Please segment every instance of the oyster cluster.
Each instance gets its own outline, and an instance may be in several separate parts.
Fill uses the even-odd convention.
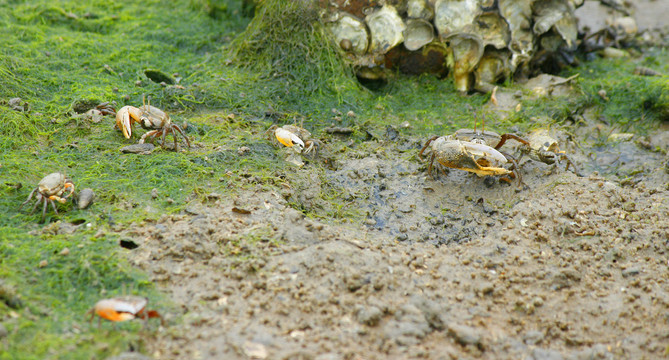
[[[433,73],[443,77],[451,73],[458,91],[465,92],[475,89],[484,92],[490,91],[496,83],[513,76],[526,76],[534,69],[541,68],[544,62],[570,63],[573,59],[568,55],[576,49],[577,21],[573,11],[582,4],[584,0],[318,0],[321,10],[322,18],[355,68],[359,77],[365,79],[384,78],[385,70],[396,69],[410,74]]]

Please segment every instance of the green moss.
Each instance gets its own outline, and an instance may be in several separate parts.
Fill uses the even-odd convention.
[[[313,9],[303,1],[268,0],[258,3],[253,20],[241,16],[243,1],[185,0],[110,1],[35,0],[29,1],[0,1],[0,118],[0,267],[0,276],[20,294],[24,306],[16,310],[0,302],[0,320],[11,333],[0,359],[100,359],[141,344],[147,334],[140,334],[138,324],[122,324],[117,331],[88,325],[84,314],[99,298],[127,293],[148,295],[157,309],[170,307],[143,274],[134,271],[126,261],[115,229],[158,219],[163,214],[178,213],[215,191],[227,197],[237,188],[275,190],[310,186],[310,181],[281,159],[280,153],[267,141],[265,131],[273,123],[299,123],[323,140],[334,155],[363,156],[382,147],[362,143],[369,138],[382,139],[387,125],[398,126],[407,121],[410,126],[401,135],[443,134],[475,124],[474,112],[489,100],[489,95],[462,96],[455,91],[451,82],[427,75],[412,77],[397,74],[373,92],[358,84],[351,69],[342,61],[338,47],[333,45]],[[578,73],[582,93],[574,98],[523,103],[523,111],[494,125],[495,130],[530,127],[532,118],[543,114],[560,123],[571,116],[574,110],[594,105],[612,122],[637,127],[646,120],[665,119],[669,102],[666,79],[632,76],[633,63],[599,60],[567,72]],[[168,111],[177,124],[188,123],[187,132],[194,142],[191,151],[178,153],[158,148],[150,156],[120,154],[119,147],[135,143],[145,130],[137,128],[132,139],[124,139],[108,115],[98,124],[74,114],[103,101],[115,102],[117,109],[125,105],[141,105],[143,96],[150,96],[152,104]],[[44,175],[58,171],[68,174],[78,189],[93,188],[98,197],[90,209],[78,210],[71,203],[59,205],[60,216],[47,209],[46,224],[41,224],[41,209],[30,215],[31,204],[17,210]],[[352,201],[366,194],[349,194],[327,183],[325,164],[315,161],[303,168],[320,179],[321,190],[313,204],[290,204],[311,216],[330,221],[356,221],[364,217]],[[274,236],[268,228],[230,242],[228,252],[232,256],[250,256],[241,250]],[[324,126],[350,126],[354,131],[345,144],[323,133]],[[662,49],[641,64],[667,73],[668,53]],[[147,77],[146,69],[156,69],[176,84],[164,87]],[[9,100],[18,96],[28,103],[28,111],[16,111],[9,106]],[[73,234],[62,234],[59,225],[81,224]],[[608,103],[596,95],[602,87],[608,92]],[[242,145],[252,150],[244,156],[238,153]],[[59,254],[67,246],[70,255]]]

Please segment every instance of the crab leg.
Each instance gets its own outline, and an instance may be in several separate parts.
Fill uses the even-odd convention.
[[[37,188],[30,193],[30,194],[28,198],[25,202],[23,202],[19,208],[19,210],[21,210],[23,206],[29,202],[32,198],[34,194],[37,190]],[[33,210],[34,212],[34,207]]]

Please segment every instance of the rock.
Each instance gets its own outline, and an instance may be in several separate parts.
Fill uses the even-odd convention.
[[[539,343],[544,339],[544,335],[542,332],[534,330],[530,330],[523,335],[523,340],[525,344],[530,345],[535,345]]]
[[[266,347],[263,344],[251,342],[246,341],[243,345],[243,351],[246,356],[250,359],[256,359],[261,360],[267,358],[268,354]]]
[[[535,348],[532,352],[531,360],[563,360],[563,356],[558,352],[554,350],[547,349]]]
[[[363,307],[359,308],[356,314],[358,321],[363,324],[370,326],[376,326],[379,322],[383,316],[383,312],[379,308],[375,306],[370,306],[368,307]]]
[[[79,209],[85,209],[92,204],[95,197],[95,194],[93,190],[89,188],[84,188],[79,192],[78,197],[77,204]]]
[[[452,323],[448,325],[448,334],[452,337],[459,343],[462,345],[474,345],[480,348],[481,342],[481,336],[480,332],[476,329],[468,326]]]
[[[625,277],[635,276],[639,274],[640,273],[640,269],[636,267],[630,267],[632,268],[628,268],[622,271],[622,276]]]
[[[8,331],[4,325],[0,323],[0,339],[2,339],[8,336]]]
[[[144,143],[140,144],[135,144],[126,146],[121,148],[120,151],[123,153],[130,153],[146,155],[150,154],[155,148],[154,144],[148,143]]]
[[[106,360],[151,360],[152,358],[137,352],[125,352],[118,355],[107,358]]]

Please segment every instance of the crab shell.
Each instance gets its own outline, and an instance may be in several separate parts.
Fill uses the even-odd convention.
[[[140,108],[141,112],[141,115],[139,119],[142,127],[146,129],[162,129],[163,127],[171,122],[169,115],[162,110],[158,108],[151,105],[144,105]]]
[[[432,142],[431,147],[432,151],[436,154],[435,158],[439,164],[448,167],[475,173],[479,176],[496,175],[507,175],[512,173],[512,171],[496,166],[507,163],[505,156],[493,148],[487,145],[453,139],[449,137],[439,137]]]
[[[131,320],[141,314],[148,302],[147,298],[135,296],[126,296],[101,300],[97,302],[92,310],[95,314],[105,319],[116,322]]]
[[[73,188],[73,184],[71,180],[66,176],[62,173],[56,172],[57,173],[52,173],[44,177],[38,184],[38,191],[41,196],[47,197],[55,196],[59,198],[55,199],[63,204],[66,200],[61,198],[59,197],[69,188]]]
[[[558,152],[559,148],[558,141],[554,138],[549,135],[549,129],[537,129],[528,135],[527,139],[530,143],[531,148],[536,151],[541,151]]]

